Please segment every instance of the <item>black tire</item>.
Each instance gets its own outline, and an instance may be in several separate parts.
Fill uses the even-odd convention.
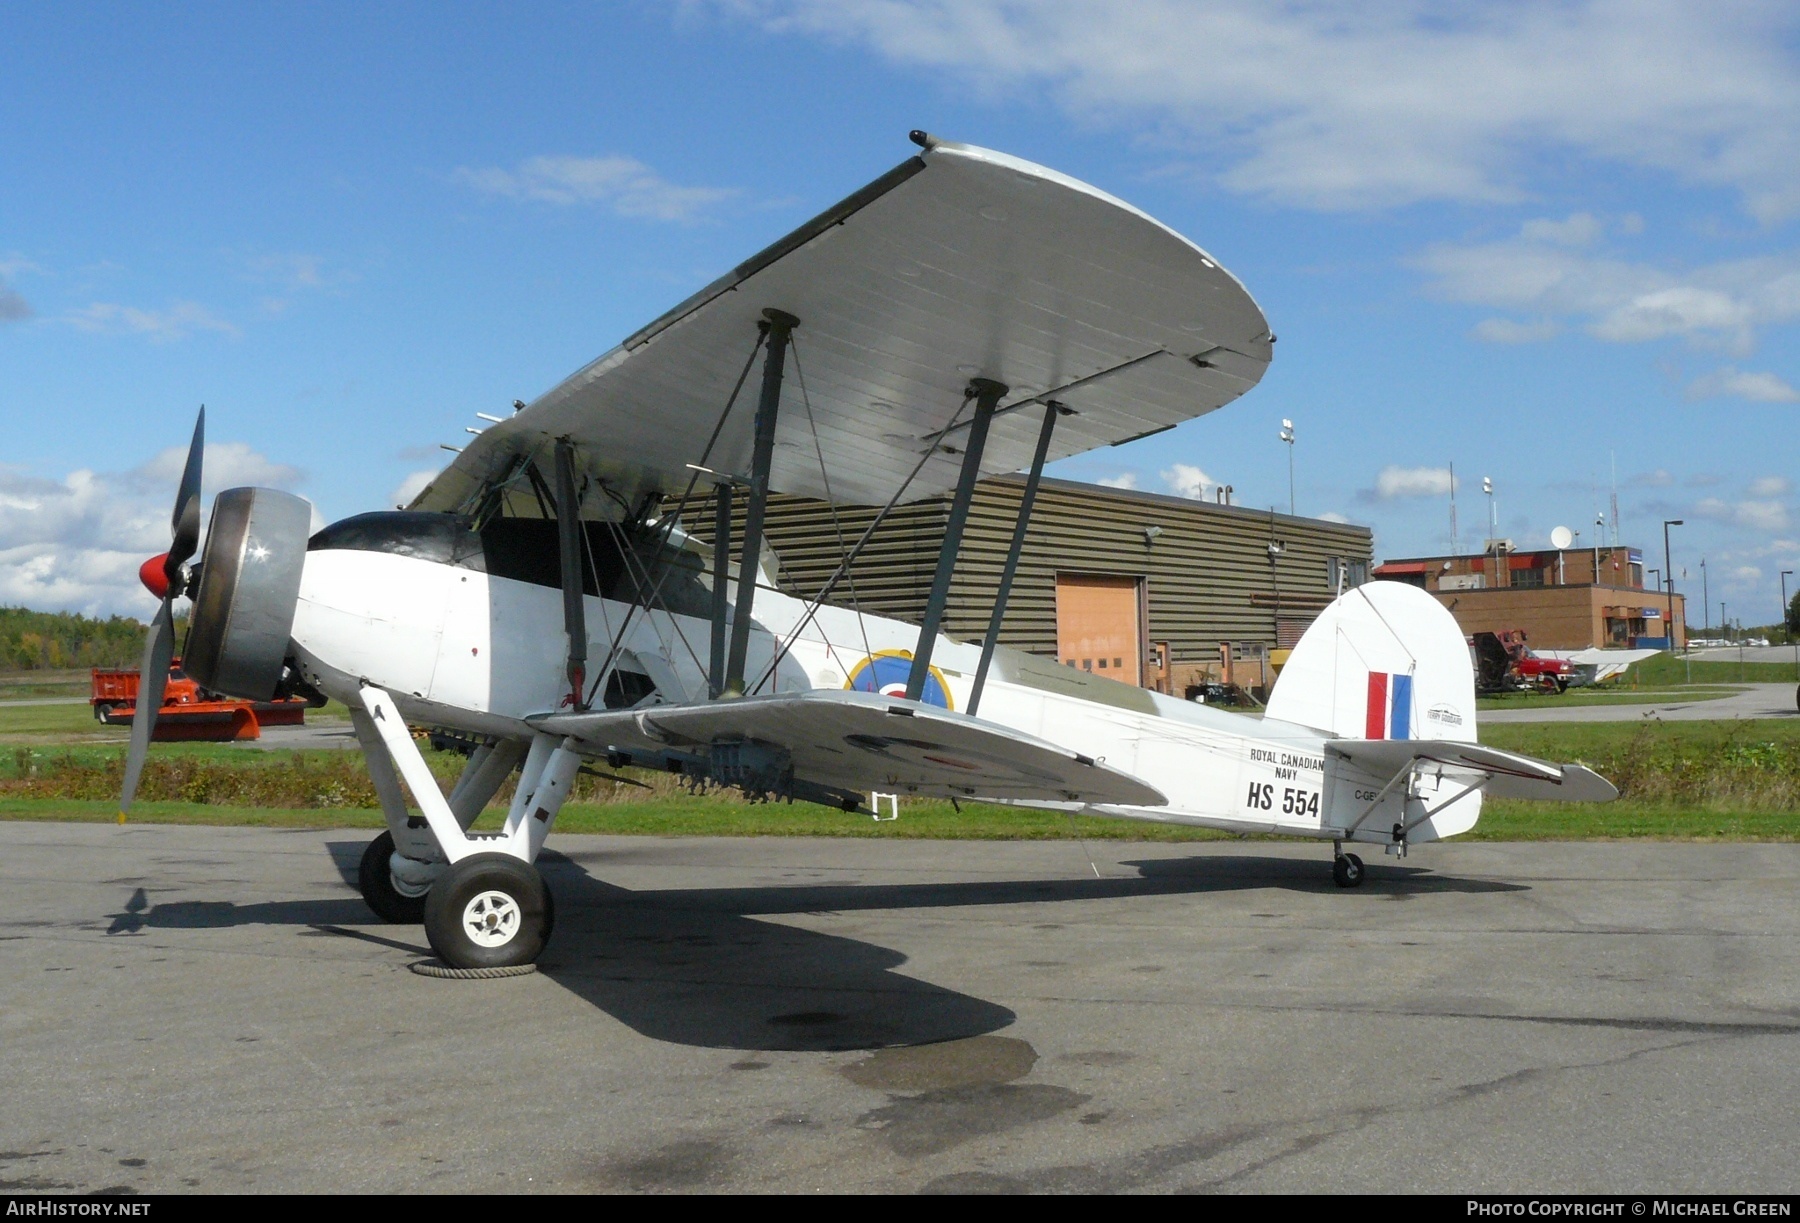
[[[512,967],[535,962],[554,929],[554,901],[539,872],[532,866],[505,854],[483,853],[466,858],[450,867],[437,881],[426,896],[423,921],[429,944],[442,962],[452,968],[467,969]]]
[[[389,861],[396,848],[391,832],[384,831],[366,847],[359,865],[358,876],[359,890],[371,910],[385,921],[397,924],[418,924],[424,919],[426,896],[406,896],[394,888]]]
[[[1365,876],[1365,867],[1360,857],[1354,854],[1341,854],[1334,859],[1333,874],[1334,881],[1340,888],[1354,888],[1360,886]]]

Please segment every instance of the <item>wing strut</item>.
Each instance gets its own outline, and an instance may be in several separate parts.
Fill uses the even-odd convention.
[[[977,712],[1028,529],[1029,523],[1057,417],[1064,410],[1054,400],[1045,404],[1044,416],[1033,460],[1022,496],[1013,538],[1005,562],[980,659],[973,683],[967,711],[973,717]]]
[[[584,589],[581,559],[581,526],[577,499],[574,460],[575,447],[568,438],[557,440],[555,451],[555,505],[557,513],[560,563],[567,653],[566,674],[571,687],[570,704],[578,711],[586,709],[585,684],[587,653],[587,633],[585,628]]]
[[[770,479],[785,355],[790,334],[801,320],[778,309],[763,309],[767,339],[760,399],[754,425],[754,445],[748,503],[740,555],[738,594],[730,636],[730,648],[723,691],[740,696],[744,690],[744,673],[751,623],[751,616],[762,545],[763,527],[770,488]]]
[[[725,686],[728,559],[735,485],[730,479],[723,479],[715,488],[715,511],[709,671],[709,695],[716,700]]]
[[[986,378],[975,378],[969,385],[969,392],[976,402],[958,484],[952,505],[907,684],[906,699],[920,701],[929,672],[931,657],[947,600],[949,588],[968,515],[991,420],[998,402],[1010,390],[1006,385]]]

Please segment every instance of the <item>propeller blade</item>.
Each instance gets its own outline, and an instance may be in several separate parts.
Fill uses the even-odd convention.
[[[175,582],[180,566],[195,553],[199,540],[201,507],[200,503],[204,439],[204,406],[201,406],[176,499],[171,521],[172,541],[165,563],[165,571],[171,583]]]
[[[174,644],[171,600],[165,596],[150,626],[139,674],[139,682],[120,804],[120,822],[133,801],[165,690]]]

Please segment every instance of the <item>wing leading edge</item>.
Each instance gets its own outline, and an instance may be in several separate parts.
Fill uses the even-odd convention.
[[[773,490],[861,505],[885,503],[927,454],[904,499],[934,496],[954,487],[960,464],[959,430],[946,431],[973,376],[1011,387],[997,412],[982,460],[983,475],[1017,470],[1029,463],[1046,399],[1074,410],[1058,424],[1051,460],[1170,428],[1228,403],[1255,385],[1271,360],[1271,337],[1263,314],[1237,279],[1184,237],[1120,200],[1041,166],[972,146],[937,143],[754,257],[474,440],[414,502],[414,509],[453,510],[524,455],[540,453],[558,436],[575,440],[590,471],[626,500],[684,486],[754,344],[765,307],[798,317],[770,480]],[[754,395],[746,392],[724,426],[707,467],[739,476],[749,469]]]

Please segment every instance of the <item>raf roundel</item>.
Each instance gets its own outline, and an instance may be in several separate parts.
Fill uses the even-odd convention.
[[[882,651],[865,658],[853,668],[845,684],[845,689],[905,698],[913,657],[910,651]],[[950,710],[954,709],[947,682],[937,667],[931,666],[928,672],[920,697],[922,703]]]

